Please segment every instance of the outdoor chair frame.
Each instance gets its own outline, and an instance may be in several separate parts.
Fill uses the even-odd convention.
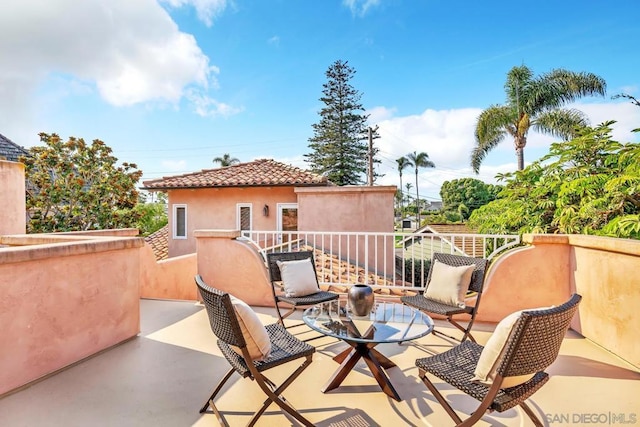
[[[440,253],[434,253],[431,262],[427,279],[427,283],[424,290],[416,295],[401,297],[401,302],[407,305],[418,309],[424,312],[438,314],[446,317],[447,321],[462,332],[464,336],[458,341],[463,342],[468,338],[474,342],[475,340],[471,333],[471,329],[474,323],[483,291],[484,284],[488,263],[487,259],[452,254]],[[436,260],[450,266],[462,266],[475,264],[475,269],[472,275],[469,290],[468,296],[475,296],[475,303],[471,306],[460,307],[445,304],[425,297],[424,293],[428,287],[432,274],[434,265]],[[452,317],[455,315],[467,313],[470,318],[465,328]],[[455,340],[457,339],[438,330],[434,329],[434,334],[439,334]]]
[[[267,262],[275,306],[278,317],[278,322],[285,327],[289,328],[304,325],[304,323],[297,323],[286,326],[283,320],[291,315],[299,308],[307,307],[324,302],[335,300],[339,298],[339,294],[320,290],[318,285],[318,292],[308,295],[300,297],[288,297],[281,293],[281,285],[282,279],[280,269],[277,263],[279,261],[285,262],[290,261],[302,260],[310,258],[316,277],[316,283],[318,283],[313,251],[299,251],[297,252],[280,252],[267,254]],[[291,307],[283,316],[280,305],[282,303]]]
[[[244,378],[248,377],[256,382],[267,396],[261,407],[253,416],[247,426],[253,426],[270,405],[274,403],[305,426],[313,426],[313,424],[303,416],[287,402],[282,393],[311,363],[316,348],[299,340],[290,334],[283,326],[278,323],[267,325],[266,329],[271,342],[271,353],[265,360],[257,361],[250,356],[236,313],[228,293],[210,287],[205,283],[200,275],[196,275],[195,280],[206,309],[212,331],[218,339],[217,343],[222,353],[229,363],[231,367],[218,384],[209,398],[200,410],[200,414],[207,412],[209,408],[215,413],[221,425],[225,427],[229,425],[223,415],[214,404],[214,399],[235,371]],[[302,363],[279,386],[264,375],[267,370],[298,359],[303,359]],[[232,346],[240,349],[242,354],[237,353]]]
[[[514,325],[503,350],[503,356],[497,367],[497,375],[491,386],[476,383],[471,381],[483,347],[475,342],[466,341],[447,351],[437,355],[416,360],[420,378],[458,426],[472,426],[487,412],[495,411],[502,412],[519,405],[537,427],[543,427],[542,422],[525,402],[530,397],[548,381],[549,375],[543,371],[555,361],[559,353],[561,344],[581,300],[581,295],[573,294],[569,300],[562,305],[543,310],[524,311]],[[445,382],[457,388],[481,402],[478,408],[463,422],[431,381],[427,378],[427,373],[437,376]],[[509,388],[501,388],[504,377],[536,374],[525,383]]]

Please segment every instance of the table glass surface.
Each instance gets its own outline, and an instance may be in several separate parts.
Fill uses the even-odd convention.
[[[335,300],[315,305],[305,310],[303,314],[303,321],[311,328],[326,335],[348,341],[366,343],[388,343],[408,341],[419,338],[428,334],[432,331],[434,326],[433,321],[429,316],[415,309],[403,304],[383,301],[375,303],[369,316],[361,317],[353,315],[346,301]]]

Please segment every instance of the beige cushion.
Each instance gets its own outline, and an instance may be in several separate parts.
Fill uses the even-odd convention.
[[[546,307],[542,308],[521,310],[513,313],[504,318],[496,327],[493,333],[487,342],[481,354],[476,367],[472,381],[481,383],[487,385],[491,385],[496,377],[496,370],[503,357],[504,348],[514,325],[524,311],[528,312],[532,311],[549,309]],[[533,377],[535,373],[525,375],[506,377],[504,379],[501,388],[509,388],[524,383]]]
[[[468,290],[473,272],[476,269],[474,264],[466,266],[450,266],[435,259],[431,275],[431,277],[424,295],[425,297],[448,305],[465,307],[465,296]]]
[[[230,298],[235,310],[246,345],[249,353],[254,360],[262,360],[268,357],[271,351],[271,344],[269,336],[266,329],[250,306],[243,301],[235,297],[230,295]],[[239,348],[231,346],[238,354],[243,354]]]
[[[286,297],[300,297],[319,292],[319,288],[315,272],[310,257],[303,260],[287,261],[277,261],[281,274],[282,281]]]

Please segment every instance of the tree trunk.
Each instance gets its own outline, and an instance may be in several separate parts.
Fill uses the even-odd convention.
[[[517,166],[519,171],[524,169],[524,149],[522,148],[516,148]]]
[[[418,223],[417,229],[421,228],[420,227],[420,206],[419,202],[420,202],[419,196],[418,181],[418,170],[416,167],[416,194],[417,192],[416,198],[417,218],[417,225]]]
[[[526,145],[526,136],[522,135],[520,136],[516,136],[514,143],[515,147],[518,167],[518,170],[524,170],[524,149]]]

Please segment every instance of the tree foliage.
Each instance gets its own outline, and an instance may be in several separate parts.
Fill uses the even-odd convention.
[[[228,153],[224,153],[224,154],[225,155],[216,157],[213,159],[213,163],[216,163],[220,165],[220,167],[225,167],[234,165],[240,163],[240,159],[233,157]]]
[[[550,153],[523,170],[499,176],[507,183],[496,200],[474,211],[469,220],[470,225],[485,233],[552,233],[591,234],[615,237],[640,238],[640,143],[622,144],[611,139],[611,125],[615,122],[607,122],[595,127],[586,127],[579,131],[577,137],[570,141],[551,144]]]
[[[135,164],[124,163],[120,166],[116,166],[117,158],[111,155],[112,151],[103,141],[95,140],[89,145],[81,138],[70,137],[65,143],[57,134],[40,133],[40,139],[45,145],[30,148],[31,156],[20,158],[24,164],[27,183],[27,192],[26,203],[28,219],[27,232],[48,232],[135,227],[139,216],[138,212],[133,209],[138,201],[138,192],[135,187],[142,175]]]
[[[560,107],[587,95],[605,95],[606,84],[603,78],[591,73],[570,71],[562,69],[556,69],[537,77],[534,76],[532,70],[524,65],[514,67],[509,71],[505,85],[506,101],[505,105],[493,105],[482,112],[478,118],[475,133],[476,144],[471,156],[471,165],[477,174],[482,162],[488,153],[508,136],[512,137],[520,171],[524,168],[524,149],[527,143],[527,136],[529,129],[566,139],[576,136],[576,129],[587,125],[587,119],[583,113],[574,109],[564,109]]]
[[[443,211],[449,214],[455,213],[459,215],[460,220],[467,220],[474,210],[496,199],[501,187],[491,184],[487,184],[480,180],[472,178],[464,178],[444,182],[441,187],[440,194],[443,205]]]
[[[139,216],[136,226],[140,231],[140,236],[147,236],[157,231],[163,227],[168,223],[167,207],[166,203],[160,202],[153,202],[151,203],[138,203],[134,208],[134,210]]]
[[[326,176],[329,180],[338,185],[352,185],[361,184],[368,167],[367,157],[368,151],[368,134],[366,124],[368,117],[360,101],[362,95],[349,83],[356,71],[345,61],[337,60],[326,71],[327,82],[323,84],[323,96],[319,99],[324,105],[319,113],[320,119],[318,123],[313,124],[314,136],[309,139],[310,153],[305,154],[305,161],[309,163],[312,171]],[[374,149],[374,158],[377,150]]]

